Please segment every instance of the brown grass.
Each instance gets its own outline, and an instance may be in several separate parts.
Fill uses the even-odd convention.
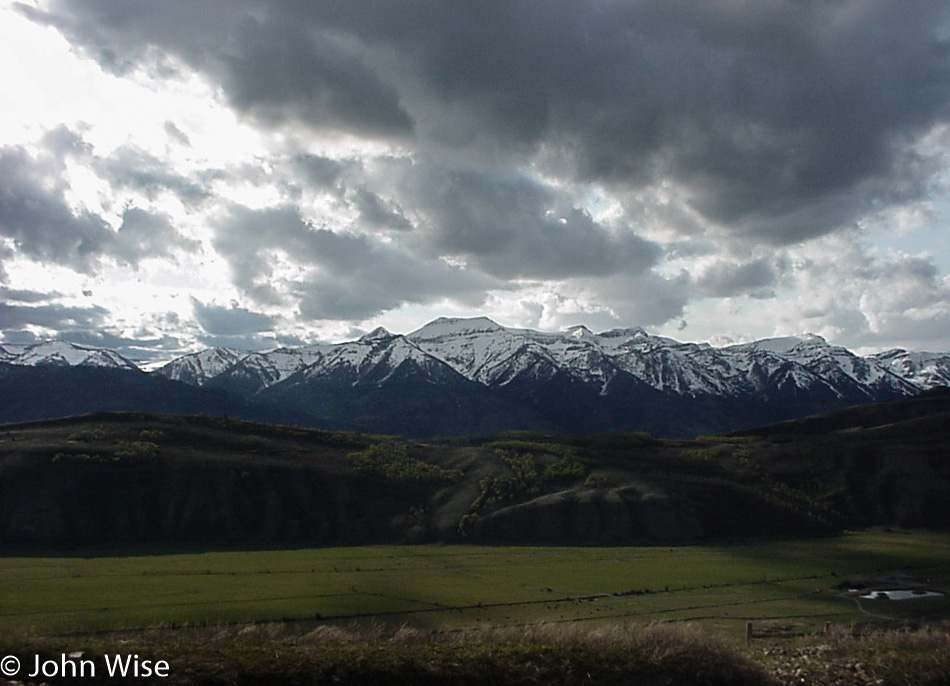
[[[528,627],[431,633],[408,627],[386,627],[382,625],[340,627],[320,626],[301,632],[276,623],[176,631],[156,630],[135,635],[72,639],[0,638],[0,649],[30,660],[37,651],[48,656],[82,649],[87,658],[105,654],[134,652],[144,657],[168,660],[172,667],[172,676],[159,682],[168,686],[267,683],[287,685],[348,684],[426,684],[478,686],[484,684],[566,685],[581,684],[655,685],[687,683],[697,686],[764,686],[776,683],[762,667],[692,626],[667,626],[582,628],[575,625],[533,625]],[[101,678],[92,683],[109,683]]]
[[[758,642],[750,652],[751,656],[784,683],[835,684],[842,686],[933,686],[950,685],[950,644],[948,640],[950,624],[944,623],[917,628],[893,629],[863,629],[851,631],[836,631],[827,637],[819,636],[793,641]]]
[[[257,684],[278,684],[282,686],[332,684],[402,684],[479,686],[483,684],[566,685],[583,684],[637,685],[686,684],[693,686],[777,686],[785,684],[835,684],[839,686],[938,686],[950,683],[949,624],[935,625],[919,629],[836,631],[832,635],[756,641],[752,648],[737,647],[693,624],[611,625],[549,624],[439,632],[377,624],[299,628],[277,622],[183,630],[158,629],[132,634],[93,637],[45,638],[20,634],[0,635],[0,655],[15,654],[26,660],[38,653],[48,657],[81,649],[89,657],[119,653],[168,660],[172,667],[171,678],[151,681],[169,686]],[[102,678],[86,683],[110,683]]]

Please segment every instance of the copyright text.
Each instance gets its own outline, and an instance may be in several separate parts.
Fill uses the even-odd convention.
[[[165,660],[142,659],[138,654],[116,655],[104,655],[95,659],[82,657],[81,653],[63,654],[49,659],[39,655],[31,656],[22,660],[12,655],[0,657],[0,676],[10,678],[16,677],[33,679],[38,678],[94,678],[98,676],[133,678],[168,677],[170,672],[170,664]]]

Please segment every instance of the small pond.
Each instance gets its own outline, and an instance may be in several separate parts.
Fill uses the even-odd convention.
[[[884,600],[903,600],[942,597],[943,593],[933,591],[917,590],[872,590],[866,594],[859,596],[863,599]]]

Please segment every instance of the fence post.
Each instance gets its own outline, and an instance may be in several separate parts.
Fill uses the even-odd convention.
[[[824,627],[824,633],[826,637],[830,637],[831,635],[831,623],[830,621],[826,621]]]
[[[748,646],[751,646],[753,638],[753,625],[751,621],[746,623],[746,641]]]

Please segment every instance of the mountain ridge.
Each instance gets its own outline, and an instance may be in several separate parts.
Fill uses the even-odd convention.
[[[435,433],[468,434],[523,429],[589,432],[641,430],[663,436],[684,436],[735,430],[863,404],[911,397],[937,385],[950,385],[950,354],[891,351],[862,357],[817,335],[773,338],[721,347],[651,335],[641,328],[614,329],[596,334],[582,324],[558,333],[502,326],[487,317],[457,318],[441,317],[407,334],[394,334],[381,327],[351,341],[254,352],[215,347],[177,358],[148,374],[198,388],[229,393],[240,399],[293,409],[319,425],[354,425],[365,430],[419,436]],[[99,366],[138,370],[133,363],[110,351],[56,341],[1,352],[0,362],[14,366]]]

